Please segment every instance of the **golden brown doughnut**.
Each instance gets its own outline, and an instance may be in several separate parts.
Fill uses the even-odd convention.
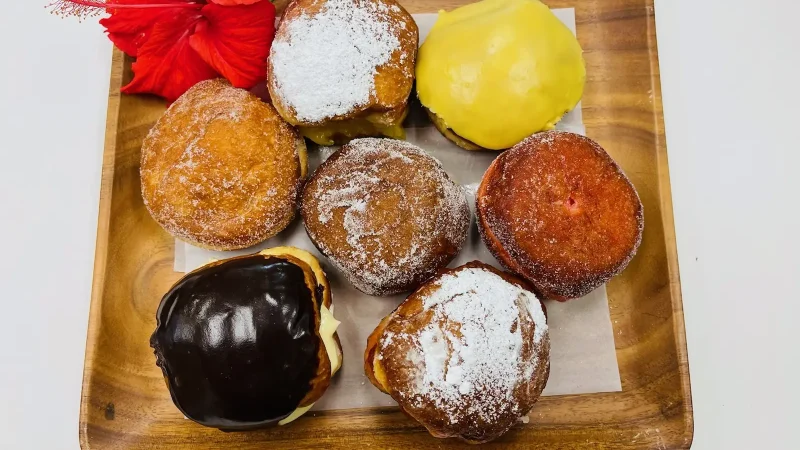
[[[403,411],[426,427],[434,437],[456,437],[471,443],[487,442],[500,436],[530,411],[546,385],[550,364],[550,342],[544,307],[522,280],[476,261],[454,269],[446,269],[423,285],[382,321],[369,337],[365,354],[365,373],[374,385],[397,401]]]
[[[445,266],[458,254],[466,240],[469,226],[469,209],[463,188],[452,181],[439,162],[409,142],[387,139],[364,138],[353,140],[335,153],[311,176],[302,193],[301,212],[309,237],[317,247],[349,280],[358,290],[371,295],[388,295],[411,290]]]
[[[143,142],[141,154],[141,178],[144,203],[153,218],[169,233],[194,245],[215,250],[230,250],[249,247],[270,238],[286,227],[294,217],[299,186],[306,173],[306,148],[303,140],[292,127],[282,120],[273,108],[245,90],[235,88],[222,79],[200,82],[178,99],[157,122]]]
[[[485,173],[476,195],[478,224],[484,242],[492,253],[505,267],[529,280],[543,297],[562,301],[583,296],[623,270],[634,256],[641,241],[643,228],[643,208],[636,190],[617,164],[596,142],[574,133],[551,131],[533,135],[499,156]]]

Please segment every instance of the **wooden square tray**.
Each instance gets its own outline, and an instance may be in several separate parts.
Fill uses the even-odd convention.
[[[621,165],[635,185],[644,205],[646,226],[640,251],[626,270],[607,285],[610,308],[623,391],[616,393],[543,397],[534,408],[530,421],[484,447],[555,449],[684,449],[692,444],[693,420],[669,176],[665,143],[653,7],[652,0],[548,0],[550,8],[575,7],[579,40],[584,50],[588,76],[583,103],[583,116],[588,136],[600,142]],[[358,409],[310,414],[289,426],[252,432],[227,433],[197,425],[185,419],[173,405],[148,341],[155,324],[155,310],[164,292],[182,275],[173,271],[173,239],[150,218],[141,200],[139,174],[140,144],[165,107],[162,101],[152,97],[120,95],[119,89],[131,79],[131,60],[115,49],[111,79],[93,285],[79,426],[80,441],[82,448],[342,448],[456,448],[464,445],[455,440],[437,440],[395,408]],[[401,0],[410,13],[434,12],[459,6],[468,0]],[[359,355],[350,355],[349,364],[361,364]]]

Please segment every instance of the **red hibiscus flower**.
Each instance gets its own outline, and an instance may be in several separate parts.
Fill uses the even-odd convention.
[[[131,83],[121,89],[126,93],[154,93],[172,102],[199,81],[221,76],[226,78],[235,86],[249,89],[266,78],[268,54],[274,35],[275,7],[270,1],[262,0],[120,0],[99,1],[79,0],[59,0],[53,6],[57,13],[83,16],[105,11],[109,16],[100,20],[110,38],[119,49],[136,59],[132,67],[135,75]]]

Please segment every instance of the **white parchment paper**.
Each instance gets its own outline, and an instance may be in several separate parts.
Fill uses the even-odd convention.
[[[230,252],[207,251],[176,240],[174,264],[175,271],[188,272],[213,260],[251,253],[274,246],[290,245],[310,251],[322,262],[331,283],[335,317],[343,323],[338,330],[344,353],[343,367],[333,380],[331,387],[312,409],[317,410],[343,409],[395,405],[393,400],[373,387],[363,373],[363,354],[368,336],[383,317],[388,314],[404,299],[404,295],[389,297],[373,297],[361,293],[348,284],[342,275],[328,263],[308,239],[301,220],[297,218],[289,227],[277,236],[253,248]],[[605,285],[583,298],[563,303],[546,301],[551,339],[551,374],[543,395],[571,394],[620,391],[621,387]],[[441,161],[445,169],[454,180],[466,187],[468,198],[474,213],[474,194],[482,176],[496,155],[492,152],[473,152],[462,150],[447,140],[432,126],[424,112],[415,104],[406,123],[407,140],[416,144]],[[478,233],[473,214],[468,244],[449,267],[454,267],[476,259],[500,267],[482,243]],[[584,135],[580,105],[558,124],[558,128]],[[415,18],[420,29],[421,43],[436,20],[437,14],[416,14]],[[324,147],[309,153],[310,173],[337,148]],[[557,9],[554,13],[575,32],[574,9]]]

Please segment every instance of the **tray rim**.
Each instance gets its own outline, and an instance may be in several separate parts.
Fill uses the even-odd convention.
[[[109,235],[119,120],[121,104],[121,89],[128,57],[114,46],[112,56],[100,189],[98,221],[93,270],[93,275],[79,412],[79,442],[81,448],[90,448],[88,424],[89,410],[89,391],[94,373],[92,369],[100,329],[99,325],[107,265],[107,246]],[[657,174],[669,283],[675,346],[682,399],[682,411],[684,419],[683,442],[678,448],[687,449],[691,447],[694,435],[694,419],[683,308],[671,186],[669,170],[662,100],[660,95],[653,97],[654,120],[654,144],[659,168]],[[654,31],[647,37],[653,47],[650,51],[651,83],[660,90],[660,76],[657,41]],[[648,13],[648,27],[655,27],[653,0],[644,0]],[[596,394],[577,394],[574,396],[587,396]],[[383,408],[365,408],[375,410]]]
[[[117,47],[113,45],[106,123],[106,129],[102,162],[97,233],[95,248],[90,304],[81,391],[79,417],[79,444],[82,449],[89,448],[88,425],[89,406],[88,393],[93,375],[92,365],[97,347],[93,344],[98,340],[101,308],[103,298],[105,274],[107,265],[107,245],[109,238],[109,228],[111,213],[111,202],[113,181],[115,172],[115,161],[117,146],[117,135],[120,107],[121,90],[126,56]]]

